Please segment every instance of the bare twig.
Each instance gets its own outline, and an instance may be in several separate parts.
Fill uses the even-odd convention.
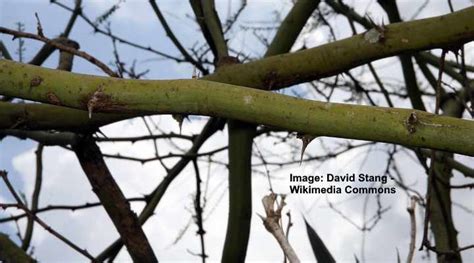
[[[220,152],[229,149],[227,148],[229,147],[226,146],[219,148],[207,152],[197,153],[193,153],[175,154],[171,153],[166,155],[159,156],[147,158],[142,158],[130,156],[125,156],[118,154],[114,155],[110,154],[103,154],[104,157],[109,158],[120,159],[145,163],[158,160],[162,160],[171,158],[180,157],[184,157],[193,158],[197,157],[210,156]]]
[[[36,177],[35,182],[34,189],[31,200],[31,211],[34,211],[38,209],[39,197],[41,189],[42,183],[42,177],[43,169],[42,160],[43,148],[44,150],[43,144],[39,143],[36,152]],[[30,245],[31,240],[33,233],[34,225],[34,221],[32,217],[28,217],[27,226],[25,232],[24,238],[22,244],[22,249],[27,251]]]
[[[48,225],[34,214],[28,209],[14,189],[8,178],[6,171],[0,171],[0,176],[4,181],[8,189],[18,204],[18,208],[22,209],[26,214],[36,222],[42,226],[45,230],[49,232],[53,235],[78,252],[92,261],[96,262],[93,256],[88,253],[87,250],[79,248],[79,247],[69,240],[57,232]]]
[[[4,27],[0,27],[0,33],[8,34],[14,36],[14,38],[26,38],[38,40],[48,44],[60,50],[68,52],[75,55],[83,58],[95,65],[101,69],[111,77],[118,77],[118,75],[107,66],[99,60],[93,56],[83,51],[80,51],[74,48],[66,46],[62,44],[57,41],[35,34],[24,32],[9,29]]]
[[[92,27],[95,33],[99,33],[109,37],[112,39],[124,44],[140,49],[148,51],[163,57],[169,59],[173,60],[177,62],[185,62],[185,60],[175,57],[159,51],[148,46],[141,45],[127,40],[113,34],[109,31],[104,30],[100,28],[93,22],[83,13],[79,11],[78,15],[88,24]],[[61,3],[56,0],[51,0],[52,3],[57,5],[66,10],[74,13],[76,9],[73,9]]]
[[[31,213],[36,214],[37,214],[49,211],[60,210],[69,210],[72,212],[79,210],[87,209],[102,206],[102,202],[95,202],[91,203],[87,202],[87,203],[79,205],[49,205],[45,207],[41,208],[39,208],[36,210],[31,210]],[[26,213],[22,213],[24,214],[20,214],[4,218],[0,218],[0,224],[3,223],[13,221],[18,221],[18,220],[28,216]],[[148,201],[148,197],[144,196],[146,197],[141,197],[127,198],[128,203],[129,202],[146,202]],[[14,204],[16,205],[10,205],[8,206],[17,207],[18,209],[18,205]]]
[[[286,214],[288,218],[288,222],[286,230],[286,239],[289,240],[290,229],[293,225],[293,223],[291,219],[291,214],[289,210]],[[285,255],[284,259],[284,263],[288,262],[287,261],[287,257]]]
[[[37,32],[38,36],[43,37],[45,37],[43,31],[43,29],[38,15],[35,11],[35,15],[37,22]]]
[[[440,65],[438,75],[437,84],[436,99],[435,114],[439,114],[440,104],[441,99],[442,81],[442,77],[444,70],[445,61],[446,51],[447,50],[443,49],[442,54],[440,60]]]
[[[281,217],[281,212],[285,204],[285,197],[283,194],[281,197],[281,201],[275,209],[275,205],[278,196],[274,193],[270,193],[269,195],[263,197],[262,202],[266,213],[266,217],[260,216],[267,231],[271,233],[275,238],[279,244],[288,259],[292,263],[299,263],[300,261],[297,256],[292,247],[289,243],[286,237],[281,225],[279,224]]]
[[[195,159],[191,162],[193,162],[193,166],[195,171],[196,179],[196,192],[194,204],[195,212],[195,221],[198,227],[198,229],[197,234],[198,234],[200,238],[201,248],[201,254],[199,255],[202,259],[202,262],[205,263],[207,256],[205,252],[205,247],[204,236],[206,232],[204,229],[203,224],[203,208],[201,205],[201,181],[198,164],[196,159]]]
[[[407,209],[408,212],[410,216],[410,223],[411,227],[410,232],[410,240],[409,251],[406,262],[409,263],[413,262],[414,252],[415,254],[416,234],[416,216],[415,211],[417,200],[417,196],[412,196],[410,205]]]
[[[168,37],[183,56],[185,60],[189,62],[197,68],[205,75],[209,73],[207,69],[203,67],[202,63],[200,63],[193,58],[186,50],[182,45],[173,32],[161,12],[155,0],[149,0],[150,4],[152,8],[163,27]]]
[[[165,139],[172,139],[174,138],[188,140],[193,140],[194,136],[185,135],[173,133],[168,133],[170,134],[158,134],[148,135],[133,137],[106,137],[108,138],[102,137],[96,138],[94,139],[98,142],[127,142],[134,143],[138,141],[150,140]]]

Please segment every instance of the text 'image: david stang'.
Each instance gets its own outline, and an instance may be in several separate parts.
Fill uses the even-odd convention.
[[[370,175],[362,173],[356,175],[355,173],[342,175],[336,175],[329,173],[325,175],[293,175],[291,172],[290,177],[290,182],[294,184],[289,185],[290,189],[290,193],[295,194],[340,194],[344,193],[349,194],[396,194],[396,187],[387,187],[381,186],[388,183],[388,177],[384,175]],[[352,182],[369,183],[369,185],[361,186],[346,185],[342,186],[339,184],[346,183],[354,183]],[[312,186],[315,183],[325,183],[323,182],[336,183],[340,185],[333,184],[329,185]],[[377,187],[376,183],[382,184]]]

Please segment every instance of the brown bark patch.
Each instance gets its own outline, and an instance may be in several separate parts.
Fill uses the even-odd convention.
[[[42,82],[43,80],[40,76],[36,76],[32,78],[30,82],[30,88],[39,86]]]
[[[49,92],[46,94],[48,103],[55,105],[60,105],[58,106],[62,105],[60,100],[59,97],[52,92]]]
[[[406,127],[409,133],[411,134],[416,132],[416,126],[418,122],[418,118],[415,112],[412,112],[409,116],[406,121]]]

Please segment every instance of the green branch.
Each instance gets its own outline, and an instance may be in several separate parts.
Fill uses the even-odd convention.
[[[25,262],[26,263],[35,262],[37,261],[33,259],[7,236],[6,234],[0,233],[0,262],[17,262],[21,263]]]
[[[474,40],[474,12],[474,6],[448,15],[409,22],[398,23],[386,26],[385,41],[382,43],[368,44],[362,34],[349,38],[299,52],[265,58],[257,61],[244,64],[227,65],[215,73],[203,78],[207,80],[257,88],[277,88],[300,83],[311,80],[340,73],[350,68],[365,64],[370,61],[402,53],[407,53],[419,50],[426,50],[431,48],[442,47]],[[24,123],[30,128],[43,129],[53,128],[54,124],[64,129],[80,127],[85,127],[84,122],[89,123],[82,113],[80,121],[76,120],[76,113],[69,110],[51,109],[44,107],[29,106],[28,122]],[[21,113],[24,107],[19,108],[15,105],[8,105],[9,111],[0,110],[0,128],[11,128],[13,115]],[[61,118],[53,120],[43,116],[50,112],[59,112]],[[117,117],[116,121],[123,119]],[[15,110],[14,114],[8,113]],[[0,106],[6,108],[5,104]]]
[[[56,130],[91,131],[95,130],[101,126],[129,118],[135,117],[135,115],[127,114],[104,114],[102,113],[94,114],[90,120],[86,111],[52,105],[42,104],[23,104],[3,102],[0,101],[0,129],[17,129],[40,130],[48,130],[52,129]]]
[[[107,112],[141,114],[156,114],[179,113],[214,116],[279,127],[308,134],[394,143],[410,146],[432,148],[470,155],[474,155],[474,133],[474,122],[455,118],[435,115],[415,110],[328,103],[306,100],[259,90],[200,80],[159,80],[155,81],[139,80],[126,80],[69,73],[4,60],[0,62],[0,94],[49,103],[85,110],[89,109],[93,112]]]
[[[229,120],[228,124],[229,134],[229,210],[227,230],[221,262],[245,262],[246,255],[250,233],[252,212],[252,206],[251,163],[253,139],[255,135],[255,126],[247,123],[233,120]]]
[[[334,75],[378,59],[415,51],[454,46],[474,40],[474,6],[447,15],[401,23],[397,23],[385,26],[383,41],[371,43],[364,38],[365,33],[309,49],[289,54],[274,56],[252,62],[239,65],[230,65],[207,77],[204,79],[243,86],[258,88],[269,88],[276,89],[320,78]]]
[[[266,57],[283,54],[289,52],[291,48],[294,44],[311,15],[315,10],[318,6],[320,2],[319,0],[298,0],[294,5],[285,18],[282,22],[271,43],[264,57]]]
[[[423,103],[421,93],[418,84],[417,79],[412,60],[412,56],[405,54],[399,56],[401,64],[403,75],[408,96],[414,109],[426,111],[426,109]],[[378,2],[387,14],[389,18],[390,23],[397,23],[402,22],[398,9],[397,4],[395,0],[383,0]]]

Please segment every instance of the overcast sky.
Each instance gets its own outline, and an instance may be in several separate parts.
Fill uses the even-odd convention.
[[[359,225],[362,221],[364,196],[355,199],[347,195],[289,195],[287,209],[291,210],[294,226],[291,230],[290,241],[302,261],[315,261],[304,227],[303,214],[316,230],[338,262],[354,262],[354,255],[361,258],[363,238],[361,232],[328,207],[327,198]],[[153,216],[143,227],[160,261],[195,261],[200,260],[187,251],[200,252],[200,245],[193,222],[178,243],[172,244],[191,219],[192,199],[195,185],[192,167],[188,168],[172,183]],[[39,207],[51,204],[81,204],[97,200],[74,155],[58,147],[46,147],[44,154],[44,178]],[[396,194],[382,196],[383,205],[391,209],[383,215],[383,219],[371,232],[366,233],[364,254],[366,262],[394,262],[398,251],[405,260],[409,241],[409,220],[406,208],[410,200],[400,189]],[[94,255],[100,252],[118,237],[112,223],[101,207],[76,212],[62,211],[44,213],[39,216],[52,227]],[[116,34],[173,55],[179,54],[164,33],[147,1],[126,0],[111,18],[111,28]],[[363,173],[380,174],[385,170],[386,154],[375,146],[370,154],[355,150],[322,164],[305,163],[272,172],[275,192],[289,193],[289,174]],[[212,261],[220,261],[227,223],[227,171],[221,166],[214,165],[203,176],[209,183],[208,202],[205,209],[206,251]],[[26,32],[36,32],[35,12],[39,14],[45,34],[50,37],[58,36],[69,18],[69,13],[45,0],[1,0],[0,5],[0,26],[15,28],[18,21],[24,23]],[[8,171],[16,189],[25,193],[27,197],[31,196],[35,175],[35,155],[36,143],[8,137],[0,143],[0,168]],[[235,50],[245,50],[255,56],[262,55],[264,48],[250,32],[237,32],[241,25],[265,24],[284,16],[291,6],[291,1],[250,0],[229,42]],[[260,199],[268,193],[268,181],[263,175],[255,174],[253,178],[253,214],[249,247],[247,257],[248,261],[282,261],[282,253],[273,237],[265,230],[257,214],[264,214]],[[149,193],[165,177],[165,172],[157,162],[144,164],[106,159],[111,171],[126,196],[133,197]],[[153,79],[191,78],[193,68],[188,65],[165,61],[156,55],[119,44],[123,60],[130,63],[136,58],[138,70],[151,69],[146,78]],[[188,47],[203,41],[197,26],[187,15],[192,15],[188,1],[157,1],[178,38]],[[34,255],[43,262],[86,261],[83,257],[37,226],[33,237]],[[93,33],[91,28],[79,19],[70,37],[80,42],[81,49],[106,62],[112,62],[112,44],[109,39]],[[405,155],[399,155],[397,161],[408,185],[413,185],[424,195],[426,176],[415,160]],[[454,205],[453,210],[460,246],[474,244],[473,215]],[[144,142],[135,144],[123,143],[102,143],[102,152],[149,157],[154,155],[153,144]],[[104,127],[102,131],[110,137],[147,134],[141,118],[121,122]],[[381,76],[392,81],[401,81],[399,65],[395,58],[378,61],[375,65],[381,67]],[[328,28],[322,28],[300,38],[295,48],[304,44],[309,47],[325,43],[328,35]],[[117,1],[84,1],[85,14],[94,19]],[[384,16],[376,1],[345,1],[357,3],[356,9],[361,13],[369,12],[376,21],[381,21]],[[430,2],[419,18],[449,13],[447,1],[436,0]],[[468,189],[453,192],[453,200],[464,205],[469,210],[474,211],[473,194]],[[272,139],[259,139],[255,140],[260,150],[267,152],[289,152],[288,145],[274,145]],[[402,17],[408,20],[425,1],[407,1],[399,1]],[[226,131],[219,132],[202,147],[202,152],[225,146],[227,141]],[[74,72],[103,75],[96,67],[79,58],[74,61]],[[235,12],[240,1],[233,0],[231,6],[225,1],[217,1],[219,14],[222,20]],[[183,134],[197,134],[207,118],[197,118],[184,123]],[[178,132],[178,124],[168,116],[154,117],[162,130]],[[25,61],[30,60],[42,44],[26,39]],[[18,41],[12,41],[10,36],[0,35],[1,39],[15,58]],[[335,28],[338,38],[351,36],[347,21],[340,19],[342,26]],[[18,243],[15,224],[1,224],[0,232],[6,232]],[[313,154],[323,153],[321,142],[317,140],[307,148]],[[0,203],[13,200],[0,182]],[[418,232],[417,247],[420,243],[423,213],[418,209]],[[48,67],[56,68],[58,58],[56,52],[44,65]],[[471,1],[453,1],[457,10],[472,5]],[[465,262],[474,262],[474,250],[462,253]],[[161,154],[165,154],[174,149],[165,143],[159,145]],[[416,262],[429,262],[424,253],[417,252]],[[373,214],[375,201],[373,196],[367,210],[367,217]],[[462,162],[474,167],[474,158],[458,157]],[[125,262],[131,259],[123,249],[117,260]],[[467,62],[474,63],[471,44],[468,48]],[[455,173],[453,181],[463,182],[462,175]],[[327,144],[345,142],[340,139],[328,139]],[[134,202],[133,207],[138,213],[143,206]],[[2,211],[0,217],[8,216],[13,210]],[[222,160],[226,160],[226,152],[217,154]],[[170,165],[178,160],[174,159],[165,162]],[[18,225],[24,230],[25,220]],[[74,1],[62,1],[70,6]],[[203,162],[202,171],[208,170]],[[436,260],[432,254],[431,263]]]

